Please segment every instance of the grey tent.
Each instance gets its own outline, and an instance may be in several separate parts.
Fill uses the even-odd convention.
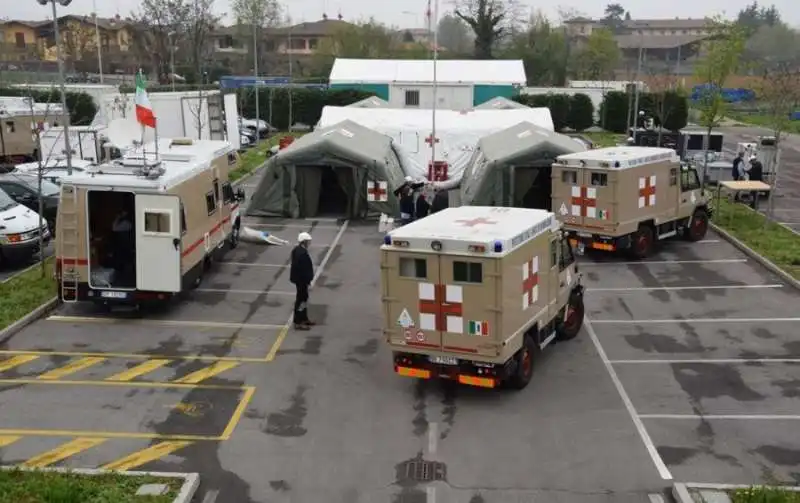
[[[367,108],[389,108],[390,106],[389,102],[375,96],[371,96],[373,97],[366,98],[346,106],[348,107]]]
[[[528,122],[523,122],[499,132],[481,138],[473,155],[464,173],[460,189],[461,202],[466,205],[512,206],[545,209],[551,209],[551,195],[552,191],[550,179],[551,166],[557,156],[587,150],[583,144],[577,140],[539,127]]]
[[[522,104],[506,98],[498,96],[487,101],[481,104],[474,107],[476,109],[494,109],[498,110],[511,109],[516,109],[531,108]]]
[[[399,211],[398,201],[393,195],[393,189],[403,183],[404,175],[399,159],[393,147],[391,138],[350,121],[343,121],[332,126],[321,128],[294,141],[291,145],[275,154],[268,162],[265,174],[253,194],[246,214],[252,216],[282,216],[294,218],[309,218],[324,215],[346,218],[365,217],[382,213],[393,215]]]

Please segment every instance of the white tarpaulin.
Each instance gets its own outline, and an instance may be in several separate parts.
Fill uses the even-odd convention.
[[[435,161],[447,163],[448,180],[457,184],[480,138],[503,130],[523,122],[528,122],[549,131],[555,131],[549,108],[526,108],[511,110],[472,110],[468,111],[436,110]],[[391,137],[405,173],[417,179],[429,177],[429,166],[432,156],[432,111],[421,109],[372,109],[325,106],[317,127],[327,127],[349,120]]]

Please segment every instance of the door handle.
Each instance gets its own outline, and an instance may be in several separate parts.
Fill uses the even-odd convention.
[[[178,250],[180,245],[180,239],[176,238],[174,238],[172,242],[176,250]]]

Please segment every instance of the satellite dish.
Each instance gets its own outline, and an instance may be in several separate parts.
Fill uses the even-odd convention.
[[[136,142],[140,142],[144,141],[146,143],[154,141],[154,133],[152,129],[146,128],[143,136],[142,127],[134,118],[120,118],[110,121],[105,132],[109,142],[116,147],[122,150],[132,146]]]

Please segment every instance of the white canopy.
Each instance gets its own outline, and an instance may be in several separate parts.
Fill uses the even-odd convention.
[[[527,122],[549,131],[555,131],[549,108],[527,108],[511,110],[472,110],[468,111],[436,110],[436,160],[448,163],[448,179],[457,184],[480,138],[523,122]],[[324,128],[348,120],[391,137],[406,174],[416,178],[427,178],[431,157],[432,111],[421,109],[372,109],[325,106],[317,127]]]
[[[433,60],[393,60],[336,58],[329,77],[330,84],[375,83],[403,83],[434,84]],[[523,60],[437,60],[437,82],[442,85],[447,84],[476,84],[513,85],[524,86],[527,80]]]

